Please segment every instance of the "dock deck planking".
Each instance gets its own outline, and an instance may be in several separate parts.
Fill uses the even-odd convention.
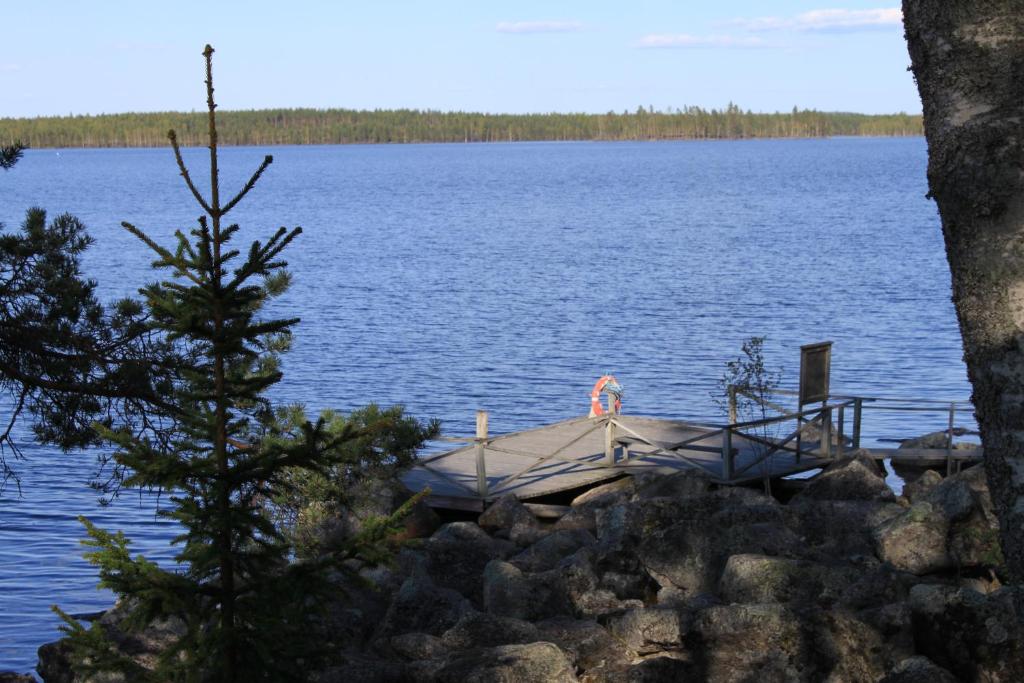
[[[536,428],[488,438],[484,450],[488,501],[512,493],[523,500],[595,484],[628,473],[653,472],[665,474],[696,468],[706,471],[716,482],[735,484],[798,473],[822,467],[829,460],[804,454],[798,463],[793,453],[779,451],[762,463],[742,471],[763,452],[763,448],[737,434],[733,435],[732,444],[736,452],[734,471],[742,474],[726,482],[721,454],[693,448],[721,449],[722,433],[716,428],[678,421],[618,414],[615,418],[619,424],[615,466],[606,464],[604,418],[576,418]],[[476,444],[470,444],[430,458],[405,473],[402,480],[408,489],[418,491],[430,486],[432,497],[482,500],[477,491]],[[675,451],[678,455],[658,451],[687,440],[693,441]],[[629,458],[623,460],[623,441],[628,442]],[[658,447],[637,441],[634,434],[654,443]],[[511,481],[504,481],[518,473],[523,473]]]

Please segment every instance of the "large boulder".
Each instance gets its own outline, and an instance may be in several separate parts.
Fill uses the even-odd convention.
[[[527,643],[543,640],[537,627],[525,620],[485,613],[471,613],[464,616],[442,636],[443,646],[449,650],[461,650],[475,648]]]
[[[584,529],[590,531],[595,531],[597,527],[596,516],[598,511],[612,507],[620,506],[626,503],[634,493],[635,485],[633,477],[629,476],[593,488],[576,497],[572,502],[571,510],[557,521],[553,527],[557,530],[563,530]]]
[[[877,556],[897,569],[920,575],[941,571],[953,567],[953,561],[948,552],[946,544],[949,525],[947,518],[929,502],[919,501],[899,515],[883,523],[873,530]]]
[[[557,571],[538,573],[525,573],[510,563],[494,560],[487,565],[484,572],[483,607],[489,614],[533,621],[553,616],[569,614],[572,610],[558,579]]]
[[[424,541],[415,554],[407,553],[413,560],[407,572],[420,571],[427,573],[437,585],[458,591],[470,599],[476,606],[482,606],[483,570],[492,559],[504,559],[516,552],[516,547],[512,542],[491,537],[477,525],[471,522],[453,522],[443,526],[430,538]]]
[[[1005,587],[986,596],[970,589],[923,584],[914,587],[910,593],[915,640],[919,652],[963,680],[1005,683],[1024,680],[1024,587]]]
[[[848,587],[860,578],[862,570],[851,565],[836,564],[828,565],[808,561],[755,554],[737,554],[728,558],[720,580],[719,593],[725,601],[735,603],[813,603],[827,607],[838,601]]]
[[[639,607],[628,611],[619,616],[609,619],[607,624],[610,632],[632,650],[640,654],[648,654],[661,651],[682,649],[684,638],[689,628],[689,624],[684,612],[676,609],[653,607]]]
[[[559,530],[545,536],[535,543],[510,559],[509,562],[524,571],[533,572],[546,571],[554,568],[564,559],[585,547],[590,548],[596,546],[596,540],[590,532],[582,529],[575,530]]]
[[[801,625],[801,617],[782,605],[729,605],[709,608],[699,614],[694,625],[694,636],[691,648],[704,680],[725,683],[812,681],[822,680],[827,672],[817,666],[812,656],[814,649],[812,638]]]
[[[544,536],[547,532],[536,517],[522,504],[514,494],[507,494],[499,499],[480,515],[478,523],[481,527],[494,533],[497,537],[509,539],[519,546],[527,546]]]
[[[792,500],[797,502],[807,500],[860,500],[864,501],[883,500],[892,500],[895,496],[879,472],[878,465],[869,457],[856,453],[830,464],[824,471],[812,479]]]
[[[957,679],[948,671],[940,667],[926,657],[918,655],[904,659],[891,670],[879,683],[958,683]]]
[[[696,496],[710,491],[714,485],[708,473],[694,469],[685,469],[672,474],[646,473],[638,475],[633,500],[640,500],[659,497],[682,498]]]
[[[928,469],[923,472],[915,479],[906,483],[903,488],[902,495],[911,502],[917,501],[943,481],[943,476],[934,470]]]
[[[594,620],[579,620],[568,617],[556,617],[536,623],[541,640],[556,644],[570,659],[578,669],[589,670],[602,666],[623,664],[631,660],[635,653],[628,649],[621,639],[614,637],[603,627]]]
[[[906,509],[899,503],[879,500],[823,501],[802,500],[789,503],[786,508],[794,520],[790,525],[803,540],[808,557],[823,560],[838,558],[854,558],[874,555],[875,543],[872,530],[886,521],[901,514]]]
[[[452,589],[440,587],[434,584],[428,576],[420,574],[407,579],[395,595],[378,631],[378,637],[389,637],[406,633],[426,633],[438,637],[453,626],[465,615],[473,611],[472,605],[464,596]]]
[[[571,683],[577,681],[571,661],[555,644],[544,642],[528,643],[477,649],[459,653],[446,663],[436,674],[436,683],[466,683],[472,681],[491,681],[507,683]]]

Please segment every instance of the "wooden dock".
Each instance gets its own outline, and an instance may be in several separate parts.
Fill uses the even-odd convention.
[[[622,415],[572,419],[532,429],[478,440],[457,449],[423,459],[403,476],[403,483],[412,491],[430,487],[432,503],[442,507],[478,509],[489,501],[511,493],[524,500],[591,485],[627,474],[650,472],[668,474],[686,469],[697,469],[707,473],[714,482],[736,484],[788,475],[822,467],[829,460],[812,454],[815,444],[806,444],[800,456],[783,446],[764,456],[771,449],[751,439],[719,428],[672,420]],[[726,446],[733,452],[730,459],[722,457]],[[482,481],[478,463],[484,464]]]
[[[860,448],[861,412],[873,398],[837,397],[805,410],[782,410],[779,416],[748,422],[736,422],[734,412],[728,425],[706,425],[682,421],[618,414],[612,411],[595,417],[581,417],[503,435],[488,435],[486,412],[478,411],[476,437],[456,440],[466,444],[446,452],[423,458],[402,476],[403,484],[412,491],[432,490],[428,502],[439,508],[481,510],[490,502],[510,493],[525,501],[592,485],[628,474],[647,472],[666,474],[691,469],[702,471],[720,485],[740,485],[768,478],[773,479],[822,468],[849,448]],[[982,450],[957,451],[952,448],[953,409],[949,409],[949,438],[946,449],[910,450],[872,448],[862,452],[869,457],[913,462],[927,466],[945,462],[949,473],[965,461],[980,459]],[[852,438],[845,437],[844,427],[847,408],[853,413]],[[793,429],[783,437],[788,422]],[[884,409],[899,409],[887,404]]]

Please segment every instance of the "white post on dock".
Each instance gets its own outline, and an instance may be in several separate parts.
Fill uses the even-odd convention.
[[[952,449],[953,451],[953,435],[955,419],[955,403],[950,403],[948,419],[948,426],[946,444],[947,472],[947,476],[951,476],[953,472]]]
[[[485,410],[477,410],[476,415],[476,454],[477,488],[481,498],[486,497],[488,488],[487,483],[485,463],[485,448],[488,436],[488,412]]]
[[[737,421],[737,386],[729,384],[727,388],[728,402],[728,414],[729,424],[735,424]]]
[[[734,466],[732,447],[732,437],[731,426],[727,426],[723,431],[722,440],[723,468],[724,479],[727,483],[733,479]]]
[[[842,458],[844,453],[844,429],[845,405],[840,405],[838,409],[837,428],[837,457]]]
[[[616,402],[616,397],[612,392],[607,392],[607,420],[605,428],[605,460],[608,465],[615,465],[616,461],[615,454],[615,429],[613,420],[616,414],[615,404]]]

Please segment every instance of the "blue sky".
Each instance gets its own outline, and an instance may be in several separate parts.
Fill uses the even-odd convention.
[[[794,107],[874,113],[921,110],[910,73],[897,2],[770,0],[754,1],[636,0],[625,2],[558,0],[460,0],[347,2],[319,0],[178,1],[170,3],[112,0],[36,0],[25,2],[2,1],[5,46],[0,56],[0,117],[200,109],[204,106],[200,52],[207,41],[217,49],[215,67],[220,105],[227,109],[276,107],[421,108],[499,112],[599,112],[647,107],[722,106],[731,101],[755,111],[787,110]]]

